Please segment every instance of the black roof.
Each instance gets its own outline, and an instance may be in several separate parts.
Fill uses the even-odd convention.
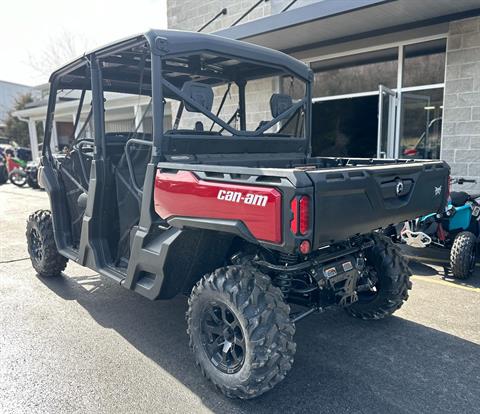
[[[259,64],[273,65],[282,68],[286,71],[306,80],[310,79],[311,72],[308,66],[294,58],[281,52],[260,46],[215,35],[184,31],[170,30],[152,30],[144,33],[126,38],[91,51],[53,72],[50,78],[50,83],[59,75],[67,74],[84,67],[86,63],[85,57],[93,53],[100,56],[108,55],[132,46],[132,54],[138,51],[134,47],[146,41],[154,50],[157,38],[165,39],[162,43],[162,52],[167,58],[198,51],[204,51],[246,59]],[[138,49],[139,56],[142,50]]]

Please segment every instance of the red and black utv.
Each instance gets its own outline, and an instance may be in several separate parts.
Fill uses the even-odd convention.
[[[32,264],[40,276],[60,276],[69,259],[90,268],[151,299],[168,299],[180,294],[189,295],[187,322],[191,347],[204,375],[229,396],[252,398],[270,389],[285,377],[293,362],[295,324],[305,316],[332,306],[343,307],[352,317],[377,320],[396,311],[408,297],[410,270],[395,246],[376,230],[444,208],[447,197],[449,167],[442,161],[324,158],[311,155],[311,107],[312,71],[301,62],[282,53],[254,45],[210,35],[175,31],[151,31],[90,52],[53,73],[39,181],[49,194],[52,211],[37,211],[29,217],[26,232]],[[61,154],[52,154],[49,144],[53,122],[62,121],[61,96],[67,94],[78,103],[70,147]],[[129,114],[119,103],[128,102],[137,109]]]

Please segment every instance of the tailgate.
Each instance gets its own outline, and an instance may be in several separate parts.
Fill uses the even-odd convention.
[[[443,209],[447,200],[449,168],[447,164],[441,161],[426,161],[402,164],[317,170],[307,172],[314,185],[315,192],[314,247],[335,241],[344,240],[355,235],[368,233],[375,229],[381,228]]]

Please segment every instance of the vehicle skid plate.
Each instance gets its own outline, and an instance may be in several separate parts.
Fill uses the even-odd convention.
[[[166,220],[173,217],[180,217],[233,220],[243,222],[254,237],[259,240],[275,243],[282,243],[281,212],[282,197],[279,191],[274,188],[234,184],[201,180],[193,173],[189,171],[166,171],[158,170],[156,174],[154,196],[155,211],[161,217]]]
[[[335,295],[337,303],[341,306],[347,306],[357,301],[358,298],[356,290],[358,281],[361,276],[359,267],[356,258],[353,256],[345,256],[345,257],[330,263],[323,265],[316,274],[316,278],[318,283],[321,288],[325,286],[332,291]]]

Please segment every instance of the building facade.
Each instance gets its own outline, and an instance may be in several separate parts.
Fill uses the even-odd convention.
[[[57,93],[57,101],[55,107],[55,114],[52,131],[51,147],[54,152],[61,151],[72,143],[72,138],[78,138],[80,133],[85,137],[92,137],[93,131],[90,114],[91,110],[91,96],[89,91],[86,95],[80,113],[79,124],[74,132],[74,126],[79,104],[80,91],[64,90]],[[146,96],[130,95],[118,93],[105,93],[105,132],[110,133],[130,131],[151,132],[152,128],[152,117],[150,109],[150,98]],[[38,161],[40,154],[39,145],[44,138],[37,135],[37,124],[45,125],[49,89],[49,85],[45,84],[35,88],[35,93],[43,98],[33,102],[24,109],[14,112],[14,116],[28,124],[30,143],[33,159]],[[171,124],[171,117],[168,107],[165,114],[165,125]]]
[[[32,88],[28,86],[10,82],[4,81],[0,81],[0,132],[4,126],[5,121],[9,111],[14,107],[16,99],[21,95],[27,93],[31,92]]]
[[[209,33],[250,42],[282,51],[304,61],[314,72],[312,139],[314,155],[330,156],[407,158],[442,158],[452,166],[452,175],[476,179],[479,184],[463,186],[467,190],[474,187],[480,191],[480,3],[476,0],[250,0],[167,0],[168,28]],[[150,114],[144,114],[148,107],[147,101],[130,96],[115,96],[107,103],[106,130],[133,129],[141,118],[149,130]],[[254,128],[269,116],[269,97],[276,92],[295,92],[295,86],[289,77],[258,82],[246,93],[249,104],[248,128]],[[59,151],[71,135],[76,103],[67,95],[57,106],[53,145]],[[33,148],[38,141],[34,126],[45,119],[46,106],[41,103],[18,112],[17,116],[29,123]],[[176,117],[177,107],[172,102],[165,124],[168,128]],[[88,116],[89,106],[84,106],[81,121]],[[224,106],[225,111],[231,111],[228,99]],[[188,113],[181,118],[188,124]]]
[[[478,179],[478,185],[463,186],[480,188],[480,5],[477,0],[423,0],[419,2],[408,0],[296,0],[241,1],[225,0],[210,0],[203,2],[191,0],[168,0],[168,28],[208,32],[281,50],[308,63],[314,72],[313,117],[313,150],[315,155],[334,156],[406,158],[443,158],[452,166],[452,175]],[[259,85],[256,92],[267,95],[291,88],[287,78],[275,83]],[[259,120],[268,108],[258,106]]]

